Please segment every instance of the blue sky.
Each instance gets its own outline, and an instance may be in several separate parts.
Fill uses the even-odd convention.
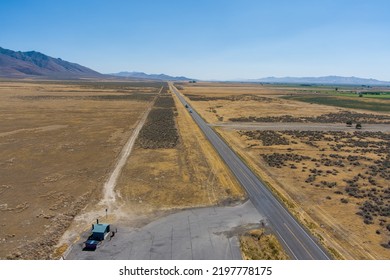
[[[313,76],[334,75],[366,77],[390,81],[390,1],[372,0],[368,1],[332,0],[324,1],[250,0],[229,1],[213,0],[184,0],[178,1],[126,0],[53,0],[0,0],[0,47],[21,51],[36,50],[51,56],[78,63],[104,73],[124,71],[141,71],[149,73],[163,73],[205,79],[257,78],[271,76]]]

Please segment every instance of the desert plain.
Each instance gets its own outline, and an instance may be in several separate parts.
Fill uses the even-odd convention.
[[[390,208],[390,153],[390,99],[389,90],[385,88],[339,87],[307,85],[279,85],[216,83],[197,83],[191,84],[177,83],[178,87],[194,108],[225,140],[273,191],[298,220],[310,230],[335,259],[389,259],[390,226],[389,222]],[[358,123],[362,128],[355,128]]]
[[[166,82],[150,81],[67,81],[1,80],[0,85],[0,227],[0,259],[57,259],[64,256],[96,220],[133,228],[140,227],[169,214],[186,209],[214,206],[229,206],[243,203],[247,198],[246,193],[192,119],[191,115],[170,90]],[[326,249],[334,259],[390,259],[390,154],[390,97],[388,88],[372,88],[295,85],[277,85],[238,83],[179,82],[174,84],[188,102],[243,160]],[[239,232],[243,259],[270,258],[288,258],[270,229],[261,227]],[[107,202],[105,188],[122,155],[123,149],[131,137],[135,137],[135,142],[113,185],[114,195]]]

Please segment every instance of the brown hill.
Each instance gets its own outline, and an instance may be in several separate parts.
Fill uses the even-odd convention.
[[[13,78],[26,78],[30,77],[62,79],[85,78],[95,78],[104,77],[104,75],[93,70],[75,63],[68,62],[61,59],[48,56],[39,52],[33,51],[24,52],[8,50],[0,47],[0,77]]]

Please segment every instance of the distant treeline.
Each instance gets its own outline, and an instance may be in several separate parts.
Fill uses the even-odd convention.
[[[390,94],[390,92],[376,92],[369,91],[365,92],[359,92],[359,94],[368,95],[383,95]]]

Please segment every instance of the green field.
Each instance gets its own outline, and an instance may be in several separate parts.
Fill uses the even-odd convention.
[[[296,94],[311,95],[311,94],[328,95],[346,97],[373,98],[374,99],[386,99],[390,100],[390,87],[370,88],[363,88],[359,86],[341,86],[333,85],[335,86],[327,85],[309,85],[280,84],[276,85],[266,85],[271,88],[282,89],[286,95],[289,94]],[[359,93],[361,93],[363,97],[359,97]]]
[[[369,92],[371,93],[362,93],[362,96],[360,97],[355,93],[342,93],[334,94],[334,96],[349,97],[369,98],[376,99],[386,99],[390,101],[390,92],[378,92],[378,94],[373,93]]]
[[[361,97],[353,96],[347,96],[342,94],[332,95],[308,95],[301,95],[285,96],[281,98],[318,104],[347,108],[356,109],[361,109],[373,111],[378,112],[390,112],[390,97],[384,98],[384,97],[389,95],[371,95],[376,98]]]

